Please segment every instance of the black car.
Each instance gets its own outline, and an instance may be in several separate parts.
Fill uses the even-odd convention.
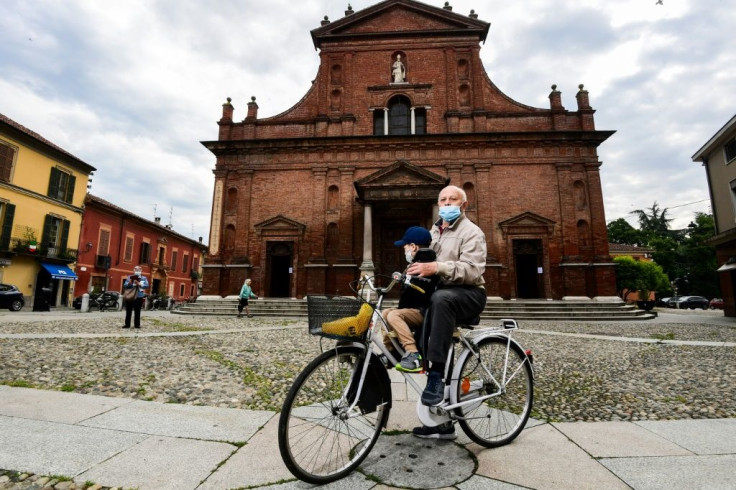
[[[20,311],[23,307],[25,302],[21,293],[16,286],[5,284],[0,284],[0,308],[7,308],[12,311]]]
[[[689,308],[690,309],[700,308],[703,309],[708,309],[710,303],[708,299],[704,297],[700,296],[683,296],[676,299],[674,298],[670,300],[669,305],[671,307],[683,309]]]

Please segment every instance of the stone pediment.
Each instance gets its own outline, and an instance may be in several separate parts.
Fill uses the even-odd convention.
[[[524,213],[500,222],[499,225],[504,235],[510,234],[515,235],[549,235],[554,231],[555,222],[531,212],[524,212]]]
[[[412,0],[387,0],[344,17],[339,20],[331,22],[311,31],[314,44],[318,49],[323,41],[333,41],[344,38],[383,37],[399,37],[412,33],[421,33],[425,36],[438,35],[475,34],[484,42],[491,24],[472,17],[456,13],[449,10],[428,5]]]
[[[278,215],[274,217],[261,222],[254,225],[254,228],[258,234],[269,236],[289,236],[302,235],[306,227],[306,225],[281,215]]]
[[[439,191],[449,183],[448,178],[414,165],[404,160],[400,160],[391,165],[354,182],[360,201],[367,201],[397,199],[422,200],[436,200]]]

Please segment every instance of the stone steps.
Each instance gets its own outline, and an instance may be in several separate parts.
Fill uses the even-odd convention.
[[[625,320],[645,320],[654,318],[656,314],[638,309],[634,306],[621,303],[578,300],[573,301],[521,300],[490,300],[481,315],[482,320],[509,318],[520,320],[579,320],[602,321]],[[251,300],[249,306],[252,316],[258,316],[301,318],[307,318],[307,299],[288,299],[262,298],[257,300]],[[225,298],[227,299],[210,299],[182,305],[171,311],[172,314],[195,315],[209,315],[232,316],[237,315],[237,299]],[[396,300],[385,301],[384,306],[396,306]]]

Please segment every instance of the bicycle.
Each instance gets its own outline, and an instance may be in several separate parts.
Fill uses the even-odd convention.
[[[292,474],[305,482],[323,484],[335,481],[351,473],[367,457],[387,423],[392,405],[391,386],[386,364],[395,365],[398,361],[377,337],[377,331],[389,334],[381,313],[385,297],[397,283],[405,281],[405,276],[397,271],[386,288],[376,287],[373,278],[366,277],[351,286],[357,297],[307,296],[310,333],[318,335],[339,341],[311,361],[297,377],[285,399],[279,419],[278,442],[283,461]],[[525,351],[510,335],[519,327],[514,319],[504,319],[499,327],[475,329],[470,325],[457,325],[448,358],[445,374],[445,400],[437,407],[428,407],[417,401],[417,414],[423,425],[435,426],[455,420],[471,440],[485,447],[498,447],[509,443],[519,435],[528,420],[533,405],[533,358],[530,351]],[[410,373],[402,373],[408,384],[418,393],[424,391]],[[391,338],[399,357],[404,354],[400,344]],[[375,294],[377,300],[370,302],[370,294]],[[456,353],[455,344],[461,344],[461,349]],[[460,333],[461,328],[470,330],[464,334]],[[366,322],[366,310],[371,311]]]

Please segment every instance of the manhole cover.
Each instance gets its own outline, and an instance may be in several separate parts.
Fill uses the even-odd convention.
[[[410,434],[392,435],[380,435],[376,445],[361,466],[365,473],[376,477],[384,484],[401,487],[426,489],[451,486],[472,477],[475,467],[475,460],[467,449],[450,441],[417,438]]]

